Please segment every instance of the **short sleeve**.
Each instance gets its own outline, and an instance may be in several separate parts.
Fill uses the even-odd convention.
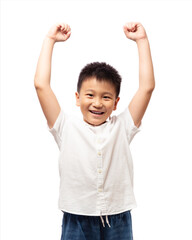
[[[125,125],[125,128],[126,130],[129,143],[131,143],[132,140],[136,134],[140,131],[141,131],[142,123],[139,127],[135,126],[134,122],[128,107],[119,115],[119,116]]]
[[[66,114],[64,113],[62,109],[61,109],[59,114],[55,122],[53,127],[51,128],[50,129],[47,123],[47,126],[49,131],[53,136],[60,150],[62,139],[63,129],[66,122],[66,118],[67,118]]]

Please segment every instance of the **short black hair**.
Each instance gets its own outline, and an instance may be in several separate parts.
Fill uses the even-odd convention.
[[[122,79],[118,72],[115,68],[110,65],[105,63],[106,62],[94,62],[87,64],[81,71],[79,75],[77,86],[77,90],[79,93],[83,82],[89,78],[95,77],[97,80],[102,81],[107,81],[111,83],[115,87],[116,93],[116,98],[119,96],[121,83]]]

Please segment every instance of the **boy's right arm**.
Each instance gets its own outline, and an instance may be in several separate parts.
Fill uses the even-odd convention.
[[[61,109],[56,97],[52,90],[50,85],[51,71],[51,65],[52,55],[53,49],[55,42],[61,41],[65,41],[70,37],[71,31],[69,25],[62,23],[60,24],[53,25],[51,29],[50,29],[43,42],[43,44],[37,65],[34,81],[34,83],[39,100],[44,114],[47,120],[48,125],[51,129],[52,128],[59,114]]]

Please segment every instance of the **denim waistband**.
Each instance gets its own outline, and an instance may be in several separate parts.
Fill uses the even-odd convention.
[[[109,216],[111,221],[116,221],[118,219],[122,218],[124,214],[128,213],[126,212],[131,212],[129,211],[131,210],[127,211],[117,214],[109,215],[102,215],[102,211],[100,211],[100,216],[93,216],[81,215],[69,213],[70,212],[64,212],[63,210],[63,213],[69,216],[70,215],[74,217],[82,218],[87,217],[90,219],[95,220],[99,218],[100,218],[101,222],[104,228],[105,226],[105,221],[106,221],[106,222],[108,226],[108,227],[112,227],[111,226],[109,222],[109,218],[108,218]],[[104,222],[104,217],[105,219],[105,220]]]

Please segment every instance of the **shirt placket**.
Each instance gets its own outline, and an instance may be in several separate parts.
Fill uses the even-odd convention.
[[[100,211],[100,213],[105,213],[107,209],[106,210],[106,205],[104,193],[104,189],[103,183],[104,185],[103,167],[103,154],[101,146],[102,144],[102,139],[103,138],[99,137],[97,139],[97,183],[98,201],[98,208]]]

